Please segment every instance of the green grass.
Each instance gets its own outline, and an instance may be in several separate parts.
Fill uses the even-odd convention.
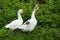
[[[58,28],[51,28],[47,27],[49,28],[45,27],[47,28],[43,27],[37,26],[34,31],[30,32],[23,32],[20,30],[19,30],[14,33],[13,31],[9,30],[8,31],[5,29],[4,29],[1,31],[0,32],[1,32],[0,35],[1,33],[0,38],[2,40],[60,40],[60,29]],[[6,30],[6,31],[5,32],[5,30]],[[3,33],[2,34],[2,32],[3,32]]]
[[[20,30],[16,30],[18,31],[14,32],[11,30],[7,29],[6,30],[4,26],[11,22],[12,21],[16,19],[17,19],[17,12],[19,9],[23,9],[24,10],[24,14],[23,12],[22,16],[24,20],[24,22],[28,19],[30,18],[32,10],[33,10],[35,4],[37,4],[37,0],[32,0],[34,1],[30,0],[29,1],[25,3],[25,1],[23,0],[21,2],[18,0],[1,0],[0,3],[0,40],[60,40],[60,0],[55,1],[57,0],[46,0],[46,4],[40,4],[40,6],[38,7],[40,7],[38,11],[36,13],[36,18],[38,21],[38,23],[34,30],[31,32],[23,32]]]

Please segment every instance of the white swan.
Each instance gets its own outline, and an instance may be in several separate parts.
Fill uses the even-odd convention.
[[[24,32],[30,31],[34,31],[33,30],[37,24],[37,21],[35,17],[35,13],[39,8],[37,4],[34,8],[34,11],[33,9],[31,19],[26,21],[23,25],[18,27],[20,29]]]
[[[5,28],[10,28],[8,29],[14,30],[18,28],[18,26],[22,25],[23,24],[23,20],[21,16],[21,13],[23,13],[23,10],[21,9],[19,10],[18,11],[18,19],[17,19],[13,21],[7,25],[6,24]]]

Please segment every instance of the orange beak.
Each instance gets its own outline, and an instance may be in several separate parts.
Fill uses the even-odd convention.
[[[36,4],[35,7],[39,7],[39,4]]]

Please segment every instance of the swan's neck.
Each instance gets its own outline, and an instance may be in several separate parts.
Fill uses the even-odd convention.
[[[31,19],[35,19],[35,10],[32,11]]]
[[[20,19],[22,19],[21,15],[22,14],[18,12],[18,19],[22,20]]]

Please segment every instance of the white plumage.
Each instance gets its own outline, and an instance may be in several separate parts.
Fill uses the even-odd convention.
[[[23,10],[21,9],[19,10],[18,11],[18,19],[15,20],[5,26],[5,28],[10,28],[8,29],[14,30],[18,28],[19,25],[20,27],[23,23],[23,20],[21,16],[21,13],[23,13]]]
[[[30,20],[28,20],[22,25],[17,28],[21,29],[23,32],[32,31],[33,31],[36,25],[37,25],[37,21],[35,17],[35,13],[39,8],[37,4],[34,8],[33,12],[32,10],[32,15]]]

